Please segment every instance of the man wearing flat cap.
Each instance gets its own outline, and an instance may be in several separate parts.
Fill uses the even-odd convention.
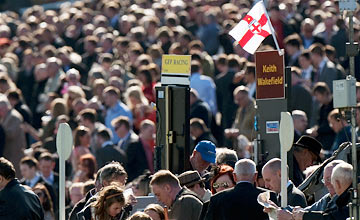
[[[190,190],[197,194],[202,200],[204,202],[205,202],[209,201],[212,194],[210,190],[206,189],[205,188],[205,183],[204,185],[205,179],[206,178],[202,178],[199,173],[198,171],[186,171],[178,176],[178,178],[182,187],[185,186]]]
[[[306,168],[311,166],[317,163],[321,162],[320,153],[322,147],[321,143],[311,136],[304,135],[300,137],[300,138],[293,146],[294,151],[293,156],[294,154],[293,178],[293,182],[295,186],[299,186],[303,181],[305,178],[303,172]]]

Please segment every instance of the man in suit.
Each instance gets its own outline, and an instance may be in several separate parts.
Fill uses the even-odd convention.
[[[126,152],[127,149],[130,143],[138,141],[138,135],[132,130],[130,122],[128,117],[124,116],[120,116],[111,121],[113,127],[114,127],[116,134],[119,136],[120,140],[117,144],[116,148],[119,149],[120,149]]]
[[[257,198],[260,193],[265,192],[265,189],[256,188],[254,185],[257,176],[256,167],[255,163],[248,159],[240,159],[235,165],[234,174],[234,178],[237,183],[234,188],[225,190],[216,194],[211,197],[210,202],[207,213],[205,219],[208,220],[239,220],[243,219],[245,220],[254,219],[259,220],[264,219],[268,219],[268,215],[263,212],[263,207],[257,202]]]
[[[301,44],[302,44],[300,36],[297,34],[293,34],[288,36],[284,39],[285,48],[287,56],[285,58],[285,65],[288,66],[295,66],[299,67],[299,63],[298,59],[301,53]]]
[[[305,112],[301,110],[293,110],[292,112],[292,116],[294,127],[294,143],[296,143],[303,134],[305,134],[306,129],[308,125],[308,120],[307,116]]]
[[[235,115],[236,111],[236,105],[233,99],[233,92],[237,84],[234,84],[233,80],[235,75],[243,69],[245,61],[244,63],[238,55],[232,54],[227,57],[227,64],[228,70],[216,76],[216,81],[215,79],[216,87],[216,91],[218,107],[219,111],[222,115],[221,120],[221,126],[224,128],[230,128],[234,120]]]
[[[23,178],[20,182],[21,184],[29,186],[31,188],[35,187],[38,184],[43,184],[47,189],[50,195],[51,199],[53,203],[54,211],[55,213],[57,210],[57,205],[56,201],[58,201],[54,189],[48,182],[44,180],[40,174],[38,172],[38,162],[35,158],[27,156],[26,156],[21,159],[20,164],[20,168],[21,174]]]
[[[21,219],[36,220],[40,220],[44,219],[44,215],[40,201],[36,194],[24,186],[20,185],[19,181],[15,177],[15,171],[14,167],[11,162],[2,157],[0,159],[0,219]]]
[[[275,192],[279,195],[280,195],[281,189],[281,160],[278,158],[274,158],[270,160],[264,165],[264,166],[262,170],[262,175],[265,183],[265,187]],[[288,179],[287,186],[287,205],[294,206],[306,207],[306,200],[305,196],[300,190],[295,187],[293,183],[289,180]],[[280,204],[281,199],[278,195],[279,200],[278,203]]]
[[[58,204],[59,188],[59,176],[58,174],[54,172],[55,164],[56,166],[55,160],[51,154],[47,152],[45,152],[40,154],[39,159],[39,168],[40,174],[43,180],[52,187],[56,197],[56,201],[53,201],[53,203]]]
[[[192,88],[190,91],[190,119],[194,118],[198,118],[202,119],[208,128],[210,128],[212,123],[212,113],[208,104],[200,99],[199,96],[199,95],[196,90]]]
[[[217,142],[215,138],[209,130],[202,119],[198,118],[192,118],[190,121],[190,135],[192,136],[194,143],[192,146],[191,151],[193,150],[194,146],[196,146],[199,142],[203,140],[207,140],[213,142],[216,146],[217,144]]]
[[[47,152],[43,152],[45,153],[41,153],[39,157],[39,170],[42,178],[48,183],[53,186],[54,189],[58,189],[59,185],[59,177],[58,173],[55,173],[54,170],[56,163],[55,165],[55,160],[51,154]]]
[[[305,84],[303,79],[301,77],[301,71],[300,69],[296,67],[292,67],[291,70],[291,83],[292,87],[291,91],[290,110],[301,110],[305,112],[309,119],[311,119],[312,115],[313,107],[313,99],[310,88]]]
[[[255,107],[255,101],[251,98],[248,96],[249,90],[247,87],[243,86],[238,86],[234,91],[233,96],[234,94],[234,99],[236,104],[239,106],[237,111],[236,114],[235,120],[233,124],[233,128],[236,128],[240,131],[236,132],[232,132],[231,129],[225,130],[225,136],[228,138],[236,138],[241,134],[242,134],[248,138],[249,140],[253,140],[255,137],[254,127]]]
[[[116,149],[114,144],[112,143],[111,138],[110,131],[107,130],[109,129],[103,129],[98,131],[96,141],[97,139],[97,144],[98,148],[95,154],[97,162],[98,167],[100,168],[112,161],[116,161],[121,163],[122,164],[126,164],[126,155],[124,151],[120,149]]]
[[[312,45],[309,49],[311,52],[311,58],[314,66],[317,70],[317,71],[314,77],[314,81],[312,82],[325,82],[328,86],[330,89],[332,93],[333,90],[333,81],[336,80],[343,78],[345,76],[342,76],[336,68],[335,64],[328,59],[325,55],[325,47],[318,43],[316,43]]]
[[[140,126],[139,140],[131,143],[129,145],[126,152],[127,158],[128,158],[126,168],[128,175],[128,180],[131,181],[143,173],[145,169],[149,169],[153,174],[154,172],[153,158],[154,154],[154,147],[155,143],[154,142],[155,124],[150,120],[147,119],[140,123],[142,124]]]
[[[320,109],[317,117],[318,119],[315,126],[311,128],[311,136],[316,138],[322,145],[324,150],[329,151],[331,150],[331,147],[334,141],[335,136],[335,132],[331,129],[329,123],[327,119],[329,114],[333,109],[333,98],[330,90],[326,83],[322,82],[319,82],[314,85],[313,94],[320,105]]]
[[[97,113],[95,109],[87,108],[86,108],[79,112],[78,117],[79,121],[79,125],[82,125],[90,129],[91,134],[90,147],[90,148],[92,152],[96,152],[96,136],[99,130],[107,128],[106,127],[106,126],[97,120]]]

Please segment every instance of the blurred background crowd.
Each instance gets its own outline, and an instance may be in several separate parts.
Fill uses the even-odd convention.
[[[154,174],[154,151],[156,132],[156,109],[152,103],[156,102],[155,86],[160,85],[161,59],[162,54],[191,55],[190,98],[190,114],[191,152],[196,151],[199,141],[208,140],[216,145],[216,155],[233,155],[227,167],[213,167],[214,184],[221,173],[232,173],[234,165],[239,158],[253,158],[252,142],[256,136],[254,126],[256,87],[254,56],[246,52],[227,34],[251,8],[253,1],[176,0],[172,1],[142,0],[85,0],[65,3],[57,9],[46,9],[37,5],[28,8],[21,14],[11,11],[3,11],[0,15],[0,155],[12,162],[16,171],[16,176],[39,196],[48,219],[54,219],[57,209],[58,193],[58,156],[56,152],[56,133],[60,123],[67,122],[73,130],[74,146],[66,170],[68,211],[94,187],[97,170],[112,161],[120,162],[127,177],[120,182],[134,191],[135,196],[149,195],[150,174]],[[308,1],[269,0],[265,2],[279,44],[285,51],[285,66],[291,66],[292,81],[291,108],[295,129],[295,143],[304,133],[317,139],[322,147],[320,154],[322,159],[326,158],[351,136],[349,124],[333,106],[331,81],[344,78],[349,72],[349,59],[345,51],[345,44],[348,40],[348,20],[339,10],[339,0]],[[360,28],[359,24],[360,14],[358,9],[355,13],[354,40],[359,41]],[[258,50],[270,50],[274,48],[274,41],[270,35]],[[237,183],[232,179],[229,183],[211,186],[211,193]],[[355,56],[355,77],[360,80],[360,56]],[[360,101],[360,82],[357,86],[357,101]],[[360,125],[360,115],[356,121]]]

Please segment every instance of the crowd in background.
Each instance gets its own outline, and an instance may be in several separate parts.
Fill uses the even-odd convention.
[[[73,131],[74,147],[66,166],[68,215],[78,213],[71,212],[76,204],[87,196],[97,195],[93,208],[86,211],[100,219],[117,216],[120,212],[105,215],[100,199],[112,198],[120,211],[129,204],[123,196],[123,187],[132,188],[135,196],[142,196],[151,194],[150,185],[160,186],[164,184],[162,177],[171,182],[170,186],[186,186],[182,179],[166,173],[160,173],[159,181],[150,178],[154,172],[154,150],[157,131],[155,102],[156,98],[155,87],[160,84],[162,54],[191,55],[190,106],[191,163],[193,170],[197,170],[200,180],[208,178],[206,184],[197,185],[195,206],[207,200],[220,189],[230,188],[238,183],[231,173],[243,174],[234,166],[239,159],[253,159],[253,142],[256,136],[256,85],[254,56],[244,50],[227,34],[251,8],[254,2],[242,0],[238,1],[186,0],[163,1],[149,0],[85,0],[65,3],[58,10],[45,10],[40,6],[30,7],[21,14],[9,11],[0,13],[0,155],[11,162],[21,183],[30,187],[40,199],[46,219],[55,219],[58,208],[58,156],[56,152],[56,136],[59,123],[67,122]],[[285,66],[291,66],[292,89],[289,98],[295,129],[295,141],[301,149],[293,153],[298,162],[299,179],[293,181],[297,187],[305,177],[302,172],[308,167],[329,157],[342,143],[350,140],[351,134],[349,122],[339,110],[333,108],[333,80],[344,79],[349,72],[349,58],[346,54],[345,46],[348,39],[348,20],[339,9],[339,1],[308,1],[268,0],[265,4],[279,44],[285,51]],[[111,161],[120,174],[117,180],[122,187],[114,186],[98,175]],[[360,40],[359,9],[354,14],[354,38],[356,42]],[[258,51],[273,50],[275,45],[271,35],[263,42]],[[168,212],[161,207],[151,206],[148,211],[162,213],[158,219],[164,219]],[[212,145],[216,146],[216,160],[225,161],[227,165],[215,162],[215,158],[204,158],[204,152],[215,152]],[[355,78],[360,81],[360,55],[355,57]],[[209,164],[215,164],[209,177],[204,177],[205,170],[210,171]],[[357,101],[360,102],[360,83],[357,83]],[[265,186],[260,179],[255,181],[258,186]],[[360,126],[360,113],[356,122]],[[206,163],[196,162],[202,158]],[[261,165],[256,168],[261,174]],[[205,213],[195,213],[205,217]],[[309,147],[308,140],[314,145]],[[95,192],[91,190],[100,186]]]

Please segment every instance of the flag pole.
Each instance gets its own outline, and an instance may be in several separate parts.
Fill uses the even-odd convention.
[[[279,56],[282,56],[283,55],[283,51],[280,48],[278,44],[278,41],[277,41],[274,29],[271,23],[271,21],[268,14],[265,6],[263,0],[261,0],[263,8],[264,8],[265,14],[269,22],[271,33],[273,37],[275,44],[279,54]]]

